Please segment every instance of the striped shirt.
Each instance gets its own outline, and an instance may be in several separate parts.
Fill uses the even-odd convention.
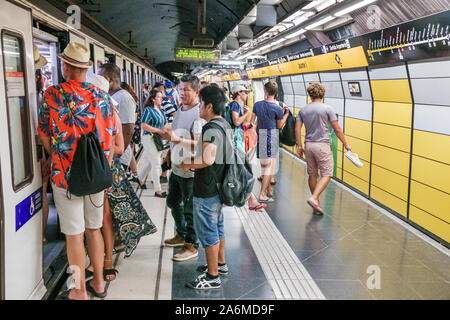
[[[161,109],[161,111],[165,114],[168,123],[172,123],[173,122],[173,118],[177,109],[175,104],[167,97],[165,97],[162,102]]]
[[[148,106],[144,108],[142,115],[142,123],[145,123],[155,128],[163,128],[167,122],[167,120],[165,116],[162,112],[158,111],[158,109]],[[150,135],[150,132],[143,130],[144,131],[143,135]]]

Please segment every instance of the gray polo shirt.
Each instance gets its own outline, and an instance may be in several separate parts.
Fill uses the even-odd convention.
[[[172,128],[175,134],[181,138],[194,140],[194,135],[200,135],[202,131],[202,126],[207,122],[199,117],[199,103],[188,110],[183,110],[183,105],[178,109],[174,117],[172,124]],[[170,143],[171,153],[171,157],[173,173],[182,178],[194,178],[194,172],[190,171],[184,172],[181,168],[182,161],[190,158],[194,155],[192,151],[183,147],[179,144]]]
[[[329,126],[330,122],[338,120],[332,107],[326,104],[319,102],[315,102],[309,104],[302,108],[300,110],[297,116],[297,121],[301,121],[304,123],[306,132],[305,142],[325,142],[329,143]]]

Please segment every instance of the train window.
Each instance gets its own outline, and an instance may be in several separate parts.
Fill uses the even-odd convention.
[[[30,129],[28,116],[30,112],[27,98],[25,64],[25,56],[23,40],[19,35],[12,34],[8,32],[2,32],[2,39],[4,72],[6,88],[7,107],[9,134],[9,140],[12,168],[13,187],[15,191],[32,180],[32,161]]]

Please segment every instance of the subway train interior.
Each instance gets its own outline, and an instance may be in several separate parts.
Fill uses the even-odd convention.
[[[99,74],[106,63],[120,69],[120,80],[133,88],[136,95],[136,114],[146,114],[155,84],[164,84],[166,97],[178,91],[179,98],[172,99],[177,119],[181,118],[187,94],[180,91],[187,78],[197,77],[203,87],[215,84],[227,95],[230,103],[246,91],[243,103],[249,111],[242,123],[262,117],[259,102],[269,100],[268,88],[277,87],[275,98],[298,123],[306,119],[301,109],[314,105],[310,87],[317,82],[326,90],[321,102],[330,107],[347,145],[343,143],[334,127],[326,125],[332,157],[332,178],[320,197],[323,214],[319,215],[311,202],[308,153],[300,152],[298,142],[287,144],[277,140],[276,169],[266,202],[261,197],[263,159],[254,151],[260,145],[249,147],[248,158],[254,178],[252,199],[267,203],[256,211],[249,202],[241,206],[223,206],[222,213],[225,243],[226,272],[218,267],[220,285],[214,290],[186,285],[193,279],[200,279],[199,266],[206,265],[203,275],[209,280],[207,252],[202,242],[196,250],[197,256],[177,261],[177,255],[187,245],[168,245],[167,239],[179,236],[179,222],[175,220],[167,199],[184,196],[184,191],[169,187],[176,175],[174,167],[157,183],[143,172],[155,163],[151,152],[147,153],[144,126],[139,130],[133,153],[139,178],[131,170],[124,178],[156,228],[135,241],[132,251],[113,249],[114,278],[104,282],[104,297],[87,290],[87,297],[94,300],[450,300],[450,0],[124,0],[0,0],[0,134],[2,142],[0,158],[0,272],[1,300],[62,300],[74,286],[76,274],[69,265],[66,235],[61,230],[61,219],[55,203],[53,185],[44,181],[45,152],[40,133],[45,91],[65,82],[62,71],[67,64],[70,44],[81,44],[89,54],[89,74]],[[191,169],[194,185],[194,227],[198,224],[195,172]],[[307,145],[309,127],[301,126],[301,145]],[[356,166],[348,153],[348,145],[361,164]],[[166,198],[157,194],[157,186],[170,195]],[[38,67],[39,54],[47,63]],[[122,230],[115,230],[117,243]]]

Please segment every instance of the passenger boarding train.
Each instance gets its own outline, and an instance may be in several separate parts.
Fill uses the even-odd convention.
[[[33,43],[37,46],[42,54],[49,62],[41,71],[46,76],[45,88],[62,80],[57,53],[61,52],[69,41],[80,42],[90,49],[94,73],[105,62],[116,63],[122,71],[122,80],[132,85],[142,101],[142,88],[144,83],[152,84],[165,78],[149,63],[136,56],[124,45],[113,39],[100,38],[95,32],[81,25],[81,30],[74,29],[59,17],[50,15],[25,1],[0,0],[0,33],[1,37],[0,64],[0,134],[1,138],[0,171],[0,213],[1,221],[0,236],[1,256],[0,271],[1,299],[40,299],[46,295],[50,286],[55,283],[60,275],[56,274],[54,264],[58,262],[57,256],[64,251],[64,241],[58,241],[59,235],[56,226],[52,240],[43,247],[42,224],[42,185],[40,161],[42,152],[38,144],[37,127],[37,115],[38,111],[33,52]]]

